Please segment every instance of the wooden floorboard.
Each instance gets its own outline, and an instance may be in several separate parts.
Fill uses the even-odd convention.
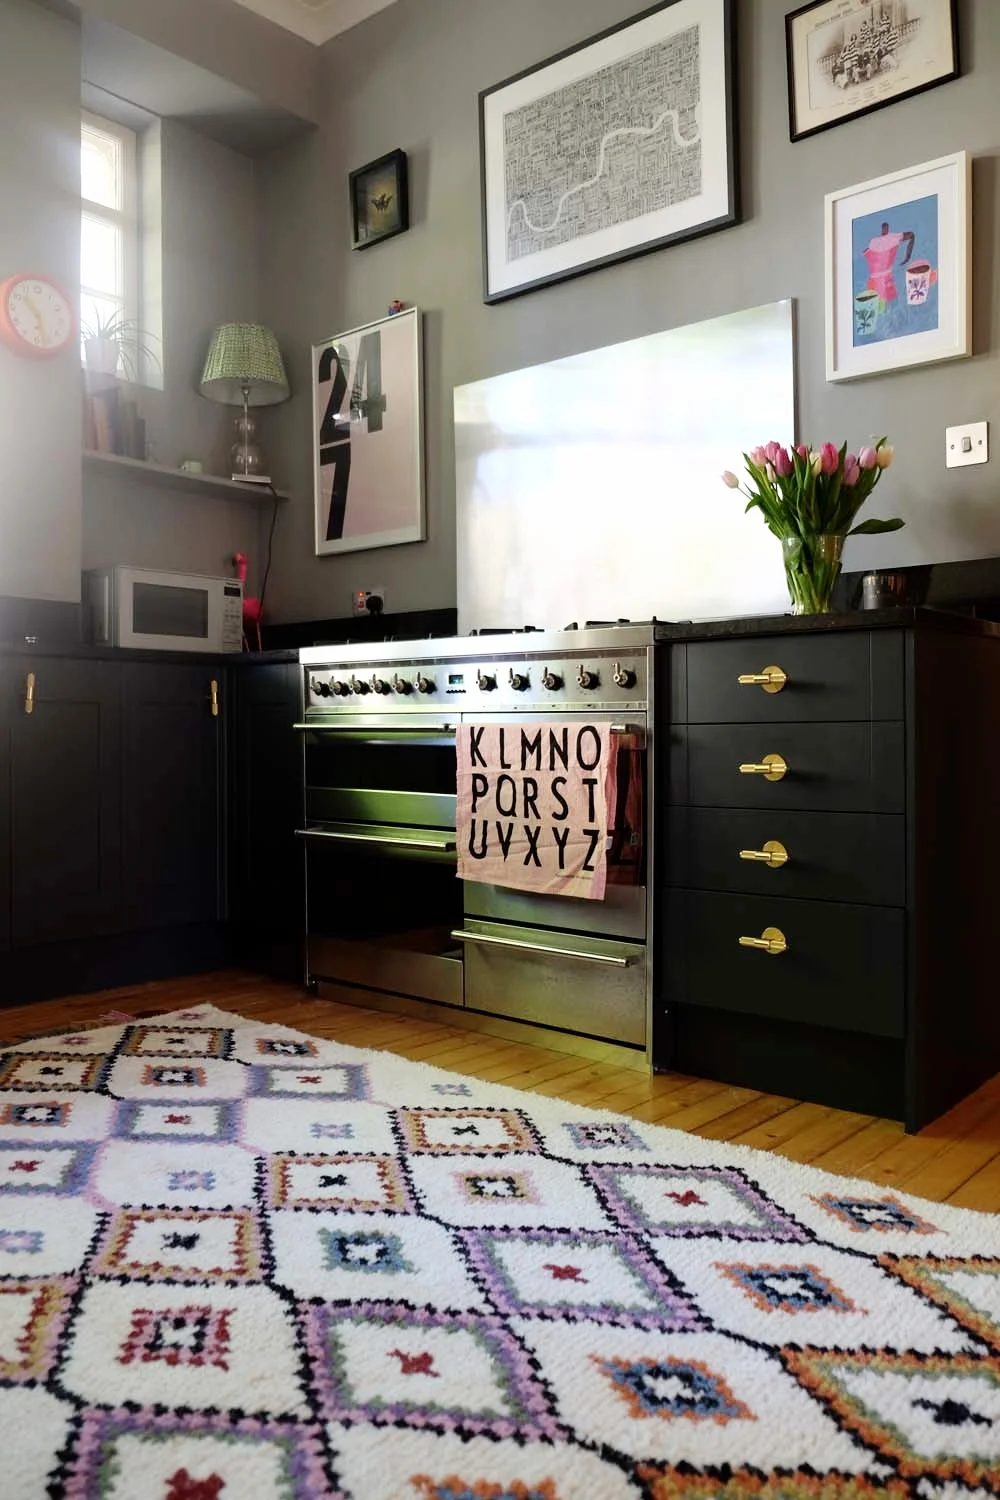
[[[709,1138],[769,1150],[788,1158],[958,1206],[1000,1213],[1000,1075],[920,1133],[907,1137],[898,1123],[672,1073],[651,1077],[608,1063],[601,1063],[527,1043],[474,1033],[434,1021],[378,1012],[315,997],[300,988],[237,971],[195,976],[0,1010],[0,1044],[48,1033],[96,1025],[125,1015],[139,1019],[205,1000],[247,1016],[281,1023],[355,1046],[375,1048],[496,1083],[623,1114]]]

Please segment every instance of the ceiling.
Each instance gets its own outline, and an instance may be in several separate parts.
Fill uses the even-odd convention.
[[[240,4],[318,46],[390,5],[395,0],[236,0]]]

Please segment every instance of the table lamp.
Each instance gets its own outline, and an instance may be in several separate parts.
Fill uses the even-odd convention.
[[[200,382],[201,393],[210,399],[231,405],[242,405],[242,412],[235,419],[237,441],[232,450],[232,478],[241,482],[270,484],[261,450],[254,441],[256,424],[249,414],[249,407],[276,404],[288,399],[290,391],[277,339],[270,329],[254,323],[227,323],[216,328],[212,335]]]

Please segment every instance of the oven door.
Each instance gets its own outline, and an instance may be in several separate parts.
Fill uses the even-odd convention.
[[[307,821],[297,832],[305,845],[307,868],[307,962],[309,977],[455,1005],[463,1005],[461,947],[450,934],[461,918],[461,887],[456,877],[454,726],[415,718],[369,719],[331,724],[316,720],[303,725]]]

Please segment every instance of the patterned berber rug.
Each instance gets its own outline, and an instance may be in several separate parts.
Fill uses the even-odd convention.
[[[1000,1493],[1000,1219],[936,1205],[756,1153],[467,1078],[198,1005],[163,1017],[21,1043],[0,1058],[0,1485],[4,1500],[73,1496],[73,1500],[574,1500],[737,1500],[858,1500],[862,1496],[951,1497]]]

